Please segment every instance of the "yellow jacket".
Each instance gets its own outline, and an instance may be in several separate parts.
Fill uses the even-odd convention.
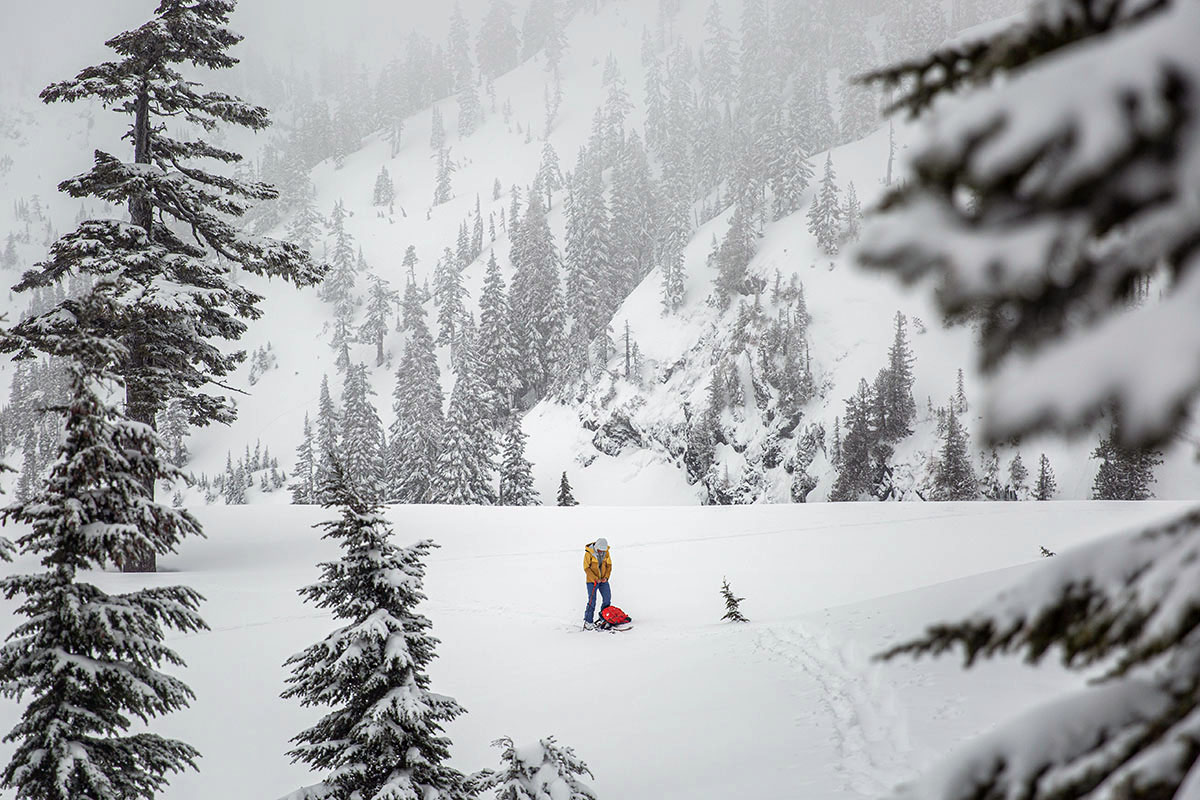
[[[612,571],[611,548],[604,552],[604,558],[602,563],[593,547],[594,543],[585,546],[584,567],[588,583],[608,581]]]

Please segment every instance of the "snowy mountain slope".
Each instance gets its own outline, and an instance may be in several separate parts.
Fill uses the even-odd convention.
[[[749,271],[770,285],[778,269],[785,284],[793,275],[802,282],[811,320],[808,337],[818,395],[806,404],[798,426],[751,401],[722,419],[731,441],[716,453],[732,487],[746,482],[742,500],[789,501],[798,441],[808,429],[826,434],[808,469],[815,482],[808,500],[826,499],[836,474],[828,455],[835,422],[861,378],[870,381],[885,363],[896,311],[907,316],[915,362],[916,432],[896,448],[896,481],[905,490],[925,486],[939,441],[928,404],[939,407],[954,390],[956,370],[965,369],[968,400],[978,382],[969,356],[971,331],[943,329],[927,299],[858,269],[846,254],[831,258],[818,251],[802,211],[766,226]],[[685,255],[687,293],[684,308],[664,318],[659,300],[660,271],[654,270],[621,306],[609,327],[618,338],[627,324],[647,363],[642,387],[606,376],[562,399],[543,401],[524,418],[536,483],[543,500],[552,500],[564,469],[584,504],[691,504],[705,500],[705,487],[690,482],[682,458],[687,416],[703,408],[713,360],[737,352],[731,344],[737,321],[736,307],[724,312],[709,303],[714,271],[705,264],[712,240],[726,232],[729,210],[695,229]],[[434,264],[480,200],[483,218],[494,217],[498,236],[463,274],[471,310],[478,298],[487,254],[493,251],[511,283],[510,242],[500,223],[501,210],[511,207],[511,188],[528,186],[542,161],[545,96],[553,81],[541,56],[494,80],[494,103],[484,94],[484,122],[470,137],[457,134],[458,103],[454,97],[439,102],[451,156],[457,164],[451,201],[432,207],[437,158],[429,143],[431,108],[407,118],[399,152],[393,157],[382,133],[370,137],[338,167],[331,158],[311,171],[318,211],[326,216],[339,200],[348,211],[347,228],[373,274],[403,287],[402,255],[411,244],[419,256],[417,282],[431,281]],[[245,283],[265,293],[264,314],[238,346],[250,351],[270,346],[276,365],[252,380],[249,363],[236,377],[240,419],[231,427],[194,431],[189,469],[212,476],[224,470],[226,458],[260,442],[289,470],[306,413],[315,416],[321,376],[328,375],[336,398],[341,382],[330,346],[332,309],[311,293],[245,276]],[[618,64],[633,104],[630,127],[641,130],[645,118],[641,38],[660,23],[653,3],[610,2],[577,15],[566,30],[568,45],[561,67],[564,102],[548,138],[566,171],[591,132],[592,113],[604,100],[603,72],[609,55]],[[57,231],[67,229],[80,204],[53,192],[55,182],[86,167],[93,140],[115,148],[116,116],[92,108],[42,108],[26,97],[0,150],[15,162],[1,178],[17,198],[39,194]],[[888,161],[888,131],[882,128],[864,139],[835,149],[831,156],[843,191],[852,181],[865,207],[879,197]],[[1067,444],[1029,440],[1019,450],[1032,473],[1040,453],[1046,453],[1057,475],[1060,498],[1087,498],[1097,463],[1089,458],[1095,439]],[[1180,441],[1158,471],[1156,494],[1164,498],[1193,497],[1198,469],[1190,442]],[[404,338],[393,332],[385,343],[391,362],[376,369],[370,344],[353,345],[352,359],[367,363],[384,426],[390,422],[394,369]],[[672,21],[672,34],[693,47],[704,39],[705,4],[688,4]],[[372,189],[381,166],[387,166],[398,192],[391,211],[372,206]],[[558,193],[549,219],[561,254],[564,235],[563,192]],[[26,265],[44,255],[44,237],[34,230],[32,242],[19,248]],[[899,155],[922,132],[898,123],[895,130]],[[733,357],[748,396],[753,395],[753,364]],[[725,23],[735,29],[742,3],[722,0]],[[287,494],[250,491],[251,502],[287,502]],[[453,380],[445,347],[439,361],[447,393]],[[8,208],[0,208],[0,239],[13,225]],[[24,298],[10,299],[10,318],[24,306]],[[465,8],[474,27],[483,6]],[[262,138],[245,140],[244,152],[254,153]],[[1002,470],[1017,450],[1001,449]],[[819,178],[824,153],[811,157]],[[187,499],[199,502],[204,493],[194,489]],[[502,195],[493,200],[492,187],[498,180]],[[283,131],[291,120],[276,115]],[[19,449],[8,460],[19,465]]]
[[[505,734],[524,744],[553,733],[588,762],[599,798],[819,797],[828,800],[868,798],[913,775],[956,743],[1079,682],[1049,665],[1036,670],[1004,660],[964,673],[952,659],[875,664],[869,658],[943,616],[986,601],[992,593],[1040,564],[1039,545],[1060,551],[1121,527],[1139,525],[1178,511],[1178,503],[951,504],[840,504],[722,509],[482,509],[466,507],[397,507],[388,512],[400,543],[430,536],[442,546],[430,558],[425,609],[442,643],[432,669],[433,690],[453,695],[469,712],[449,726],[454,766],[469,771],[496,764],[490,741]],[[313,508],[201,508],[207,539],[187,542],[158,575],[88,574],[107,591],[184,582],[208,597],[201,610],[212,631],[172,639],[189,666],[180,673],[198,695],[191,709],[157,720],[155,730],[192,742],[203,754],[199,773],[175,777],[163,800],[219,797],[240,800],[280,797],[313,778],[285,758],[289,738],[312,721],[316,712],[277,698],[285,683],[284,659],[328,633],[332,619],[301,601],[294,591],[317,577],[316,563],[337,551],[309,526],[333,513]],[[579,578],[581,545],[604,532],[613,544],[615,601],[637,620],[628,634],[584,633],[578,627],[585,597]],[[751,622],[741,626],[722,622],[721,579],[728,578]],[[0,702],[0,729],[8,730],[20,709]],[[26,557],[4,572],[36,569]]]

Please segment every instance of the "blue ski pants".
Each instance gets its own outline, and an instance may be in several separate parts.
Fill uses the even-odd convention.
[[[601,611],[611,605],[611,591],[608,581],[598,583],[592,582],[587,582],[588,596],[588,602],[586,607],[584,621],[588,623],[593,622],[597,589],[602,599]]]

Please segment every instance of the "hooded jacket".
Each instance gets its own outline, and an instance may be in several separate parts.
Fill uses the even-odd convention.
[[[594,542],[585,546],[584,567],[588,582],[593,583],[608,581],[612,571],[611,550],[597,552],[594,548]]]

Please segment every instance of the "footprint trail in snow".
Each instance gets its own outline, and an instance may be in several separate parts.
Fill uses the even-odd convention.
[[[765,628],[758,636],[758,647],[773,658],[779,659],[812,678],[821,693],[821,706],[831,719],[837,760],[835,768],[845,790],[857,796],[875,798],[886,795],[900,783],[913,776],[912,755],[905,715],[893,687],[884,680],[880,670],[846,644],[832,641],[826,633],[812,634],[802,626]]]

